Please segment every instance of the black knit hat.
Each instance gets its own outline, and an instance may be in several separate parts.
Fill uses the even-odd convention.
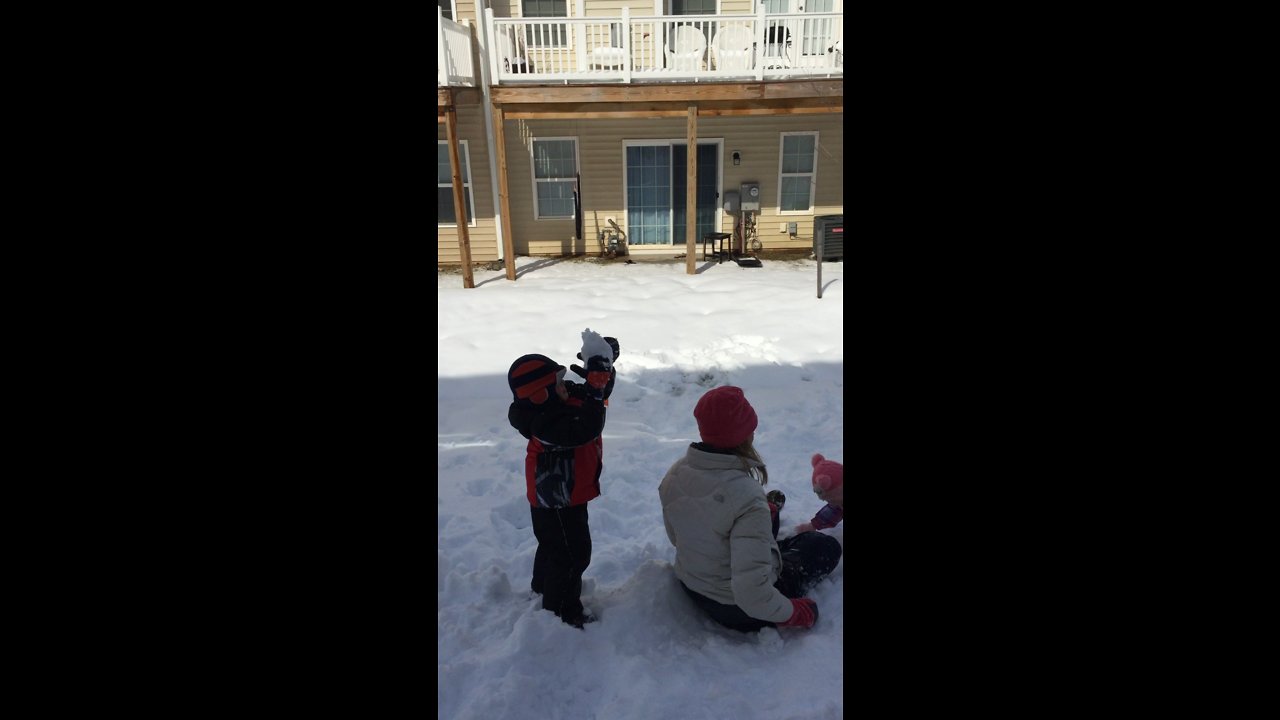
[[[553,394],[558,374],[564,371],[563,367],[545,356],[537,354],[529,354],[518,358],[512,365],[508,373],[508,382],[516,402],[528,405],[541,406]]]

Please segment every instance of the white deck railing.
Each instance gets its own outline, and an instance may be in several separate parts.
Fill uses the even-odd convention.
[[[476,87],[476,69],[472,60],[471,23],[465,20],[463,25],[443,17],[441,9],[437,7],[438,26],[438,87],[459,86]]]
[[[623,8],[619,17],[557,18],[495,18],[490,9],[484,12],[491,44],[488,55],[495,83],[595,82],[753,80],[843,76],[843,13],[766,14],[762,5],[755,15],[630,16],[629,8]]]

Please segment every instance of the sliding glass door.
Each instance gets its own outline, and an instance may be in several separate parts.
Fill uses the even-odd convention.
[[[687,200],[687,142],[663,140],[659,141],[625,141],[625,184],[628,245],[682,245],[686,242]],[[721,140],[710,140],[705,142],[700,141],[697,148],[696,237],[700,243],[703,233],[716,231],[719,203]]]
[[[716,170],[717,166],[718,148],[716,144],[699,142],[697,147],[696,240],[700,243],[704,233],[717,231],[718,179]],[[673,244],[682,244],[686,243],[687,167],[687,143],[672,146],[673,162],[672,193],[673,203]]]

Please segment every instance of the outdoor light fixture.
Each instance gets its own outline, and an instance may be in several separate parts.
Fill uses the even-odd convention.
[[[733,165],[738,166],[741,162],[741,157],[739,151],[734,151],[732,155]]]

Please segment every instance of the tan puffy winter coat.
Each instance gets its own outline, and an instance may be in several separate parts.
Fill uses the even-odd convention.
[[[743,462],[755,467],[760,464],[735,455],[706,452],[690,447],[685,456],[674,464],[661,482],[659,490],[667,535],[676,549],[675,573],[688,588],[722,604],[736,605],[752,618],[782,623],[792,617],[792,603],[773,586],[782,567],[779,549],[772,535],[770,514],[762,485],[743,469]]]

